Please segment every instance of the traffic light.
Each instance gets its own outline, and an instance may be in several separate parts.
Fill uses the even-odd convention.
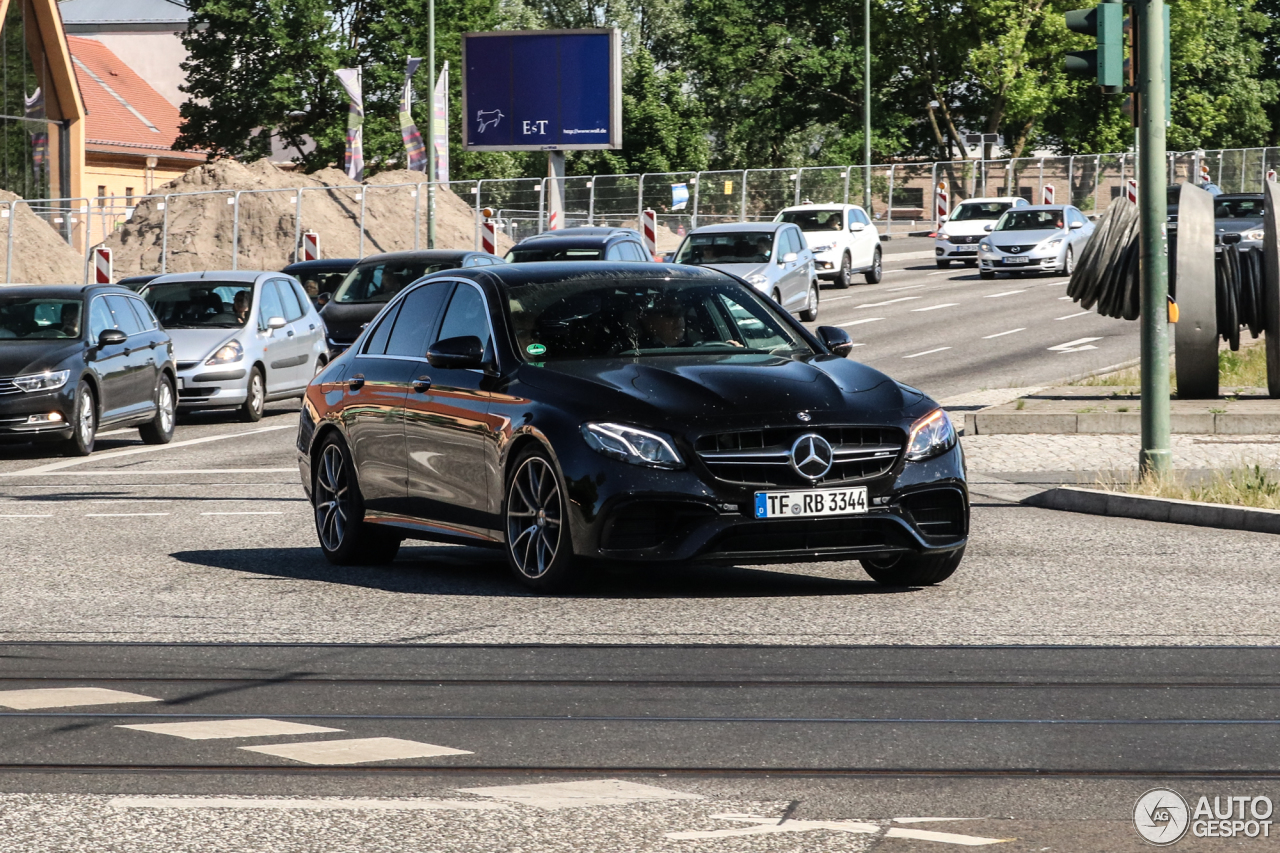
[[[1096,37],[1098,49],[1068,53],[1065,62],[1066,72],[1083,76],[1095,77],[1099,86],[1107,93],[1119,93],[1123,91],[1124,81],[1124,4],[1115,0],[1107,0],[1092,8],[1067,12],[1065,16],[1067,28],[1072,31]]]

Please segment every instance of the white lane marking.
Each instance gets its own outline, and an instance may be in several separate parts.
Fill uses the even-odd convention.
[[[855,310],[860,309],[874,307],[879,307],[923,298],[919,296],[908,296],[906,297],[901,297],[885,301],[874,303],[865,303],[855,307]]]
[[[1054,320],[1061,320],[1068,319],[1089,314],[1094,312],[1087,310],[1056,318]]]
[[[915,285],[905,286],[888,289],[884,292],[898,292],[926,287],[928,285],[922,284],[917,284]]]
[[[854,343],[849,346],[854,347],[859,347],[864,346],[867,344],[863,343]]]
[[[669,790],[658,787],[611,779],[548,783],[459,789],[460,792],[523,804],[549,810],[574,807],[615,805],[645,801],[702,799],[699,795]]]
[[[903,356],[904,359],[914,358],[947,350],[952,348],[948,346],[945,346],[910,355]]]
[[[838,324],[839,327],[845,327],[858,325],[866,323],[874,322],[883,320],[884,318],[871,317],[873,318],[866,318],[846,323]]]
[[[1071,300],[1074,298],[1070,296],[1062,296],[1064,297],[1060,297],[1056,298],[1060,301],[1064,301]]]
[[[157,452],[222,440],[242,437],[285,429],[297,429],[296,424],[282,424],[231,433],[173,442],[168,444],[124,449],[64,460],[32,468],[5,473],[0,476],[19,476],[46,473],[84,464],[90,462],[100,462],[137,454]]]
[[[1099,337],[1088,337],[1079,339],[1069,342],[1053,346],[1047,348],[1048,350],[1061,353],[1065,353],[1096,349],[1097,348],[1088,344],[1103,339]]]
[[[52,514],[5,514],[0,516],[0,518],[12,519],[25,518],[48,518],[53,517]]]
[[[88,519],[135,519],[142,516],[152,516],[169,515],[168,512],[87,512],[83,515]]]
[[[473,754],[469,751],[397,738],[377,737],[371,738],[351,739],[240,747],[240,749],[279,757],[312,765],[347,765],[372,762],[453,755]]]
[[[965,821],[980,820],[983,818],[964,818],[942,817],[901,817],[899,818],[892,818],[893,822],[906,824],[930,822],[942,822]]]
[[[0,691],[0,707],[22,710],[163,701],[158,698],[120,691],[101,688],[83,687],[81,688],[46,688]]]
[[[851,296],[829,297],[821,298],[820,301],[823,304],[828,304],[832,302],[845,300],[854,298],[856,297],[849,295]]]
[[[927,273],[926,276],[930,277],[934,276],[943,275],[948,275],[955,271],[949,270],[943,270],[937,272]]]
[[[751,825],[726,829],[664,833],[666,837],[673,840],[698,840],[756,835],[820,831],[830,831],[857,834],[875,834],[880,832],[880,825],[863,821],[845,820],[787,820],[779,823],[777,818],[735,813],[711,815],[712,819],[732,821]],[[1011,840],[891,827],[885,831],[885,836],[923,840],[967,846],[983,846]]]
[[[414,799],[397,800],[389,799],[310,799],[211,797],[119,797],[109,801],[108,806],[120,809],[148,808],[163,809],[251,809],[333,811],[341,810],[364,811],[434,811],[441,810],[482,811],[507,810],[512,807],[504,803],[481,801]]]
[[[255,737],[337,732],[344,730],[263,718],[259,719],[232,719],[168,723],[119,725],[115,727],[167,735],[192,740]]]
[[[890,253],[882,255],[885,262],[897,260],[906,261],[906,260],[933,259],[937,257],[936,251],[920,251],[916,252]]]
[[[955,307],[959,303],[945,303],[914,309],[910,309],[914,312],[922,312],[935,310],[950,307]]]
[[[142,469],[115,469],[99,471],[53,471],[36,473],[45,476],[126,476],[138,473],[152,475],[232,474],[285,473],[298,474],[298,467],[286,468],[228,469],[172,469],[164,470]],[[28,474],[29,471],[7,472],[6,476],[19,476]]]
[[[201,516],[257,516],[282,515],[283,513],[279,511],[209,511],[200,513]]]
[[[1011,839],[1000,839],[941,832],[926,830],[891,827],[885,833],[885,837],[903,838],[953,844],[963,846],[983,846],[998,843],[1003,843]]]
[[[983,339],[990,339],[1026,330],[1026,327],[1022,327],[1015,329],[1006,331],[986,336],[983,336]]]
[[[1018,290],[1013,290],[995,294],[988,294],[983,298],[996,298],[1026,292],[1023,288]]]

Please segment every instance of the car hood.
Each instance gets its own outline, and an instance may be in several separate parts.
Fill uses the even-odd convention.
[[[352,303],[338,303],[332,301],[325,305],[320,314],[329,335],[333,340],[344,343],[349,343],[355,340],[367,324],[375,318],[388,302]]]
[[[721,355],[679,355],[555,362],[522,370],[520,380],[576,401],[580,413],[598,412],[600,417],[639,417],[649,424],[704,422],[720,422],[735,416],[773,413],[792,416],[800,412],[840,414],[852,411],[856,419],[898,419],[906,411],[933,404],[924,395],[905,388],[878,371],[860,363],[832,356],[817,356],[804,360],[761,354],[727,354]]]
[[[766,263],[764,264],[703,264],[702,266],[728,273],[744,279],[751,275],[759,273],[769,277],[770,264]]]
[[[53,368],[78,351],[82,351],[86,348],[80,340],[10,341],[0,342],[0,377],[10,377],[33,373],[38,373]]]
[[[208,328],[165,328],[173,341],[174,362],[202,361],[229,339],[237,336],[244,329]]]
[[[989,225],[993,225],[999,220],[992,219],[988,220],[967,220],[956,222],[947,221],[938,234],[950,236],[980,236],[986,234],[985,227]]]
[[[1247,218],[1231,218],[1215,219],[1214,226],[1215,231],[1219,233],[1240,233],[1246,231],[1259,229],[1263,227],[1264,221],[1261,217],[1251,217]]]
[[[998,247],[1016,245],[1021,246],[1038,244],[1043,241],[1055,237],[1063,237],[1067,233],[1062,229],[1045,229],[1041,230],[1026,230],[994,232],[989,236],[992,244]]]

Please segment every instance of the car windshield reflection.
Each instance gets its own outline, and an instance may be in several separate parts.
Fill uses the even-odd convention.
[[[996,226],[994,230],[999,231],[1038,231],[1060,229],[1064,226],[1062,211],[1048,210],[1021,210],[1017,211],[1009,211]]]
[[[453,263],[430,263],[423,261],[397,261],[355,267],[334,293],[332,301],[341,304],[386,303],[406,286],[425,275],[457,266]]]
[[[675,263],[695,265],[724,264],[766,264],[772,255],[773,232],[749,232],[745,231],[692,235],[681,247]]]
[[[0,340],[29,340],[76,339],[80,337],[80,319],[82,307],[80,300],[12,297],[0,298]]]
[[[252,302],[253,284],[243,282],[202,281],[196,282],[181,282],[148,285],[141,294],[163,326],[168,329],[185,328],[240,328],[247,322]]]

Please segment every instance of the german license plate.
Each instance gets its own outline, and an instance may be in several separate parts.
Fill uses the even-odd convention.
[[[755,517],[759,519],[846,515],[867,512],[867,490],[864,486],[856,488],[815,490],[785,492],[756,492],[755,497]]]
[[[978,245],[962,245],[964,244],[955,246],[955,251],[959,253],[976,253],[978,249]]]
[[[1010,257],[1004,259],[1004,264],[1017,265],[1021,265],[1028,264],[1031,259],[1027,257]]]

